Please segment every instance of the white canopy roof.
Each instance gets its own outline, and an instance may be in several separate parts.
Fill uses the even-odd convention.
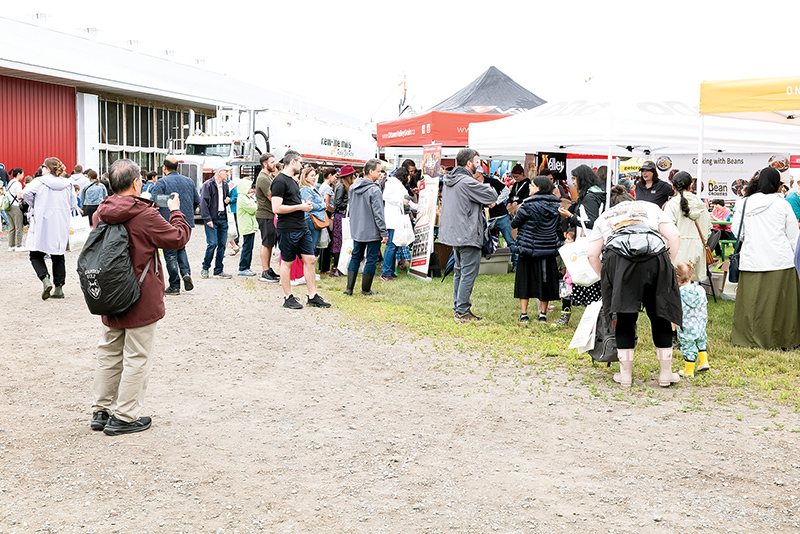
[[[526,153],[545,152],[566,152],[576,154],[593,154],[627,156],[655,154],[697,154],[702,122],[697,107],[680,101],[639,101],[632,99],[624,101],[582,100],[551,102],[520,114],[490,122],[470,124],[469,146],[479,151],[482,156],[504,157],[519,157]],[[706,115],[704,127],[704,153],[800,153],[800,128],[771,123],[743,121]]]

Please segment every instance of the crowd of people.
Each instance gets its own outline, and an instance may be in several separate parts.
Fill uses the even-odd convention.
[[[453,248],[453,319],[460,323],[482,321],[472,310],[471,296],[481,262],[487,231],[485,209],[510,248],[514,298],[520,300],[520,323],[529,323],[529,300],[537,300],[536,320],[545,323],[552,303],[561,300],[559,326],[568,326],[572,308],[602,301],[602,311],[613,323],[621,370],[613,378],[624,387],[631,387],[638,313],[647,312],[660,369],[658,383],[664,387],[709,368],[706,293],[697,283],[707,280],[707,243],[715,224],[731,219],[727,236],[735,240],[740,274],[731,337],[733,345],[785,350],[800,348],[800,252],[797,247],[800,204],[797,185],[787,192],[779,172],[770,166],[758,172],[732,208],[712,200],[713,211],[693,192],[697,182],[684,170],[662,181],[653,162],[646,162],[636,184],[616,184],[607,195],[600,177],[586,164],[571,170],[575,198],[547,172],[528,177],[520,164],[511,168],[511,186],[485,172],[479,153],[466,147],[457,154],[455,167],[446,169],[440,181],[438,241]],[[352,166],[318,169],[304,163],[301,154],[289,149],[279,163],[272,154],[261,154],[257,176],[232,179],[230,166],[221,164],[199,190],[191,179],[178,173],[177,157],[165,157],[162,178],[126,159],[116,160],[105,175],[76,166],[71,176],[58,158],[47,158],[34,176],[23,177],[22,169],[12,169],[4,186],[4,214],[9,227],[9,252],[27,252],[45,299],[64,299],[65,261],[71,217],[83,214],[92,224],[124,224],[129,234],[131,259],[137,276],[141,276],[141,299],[123,316],[103,317],[103,339],[98,349],[92,428],[113,435],[147,430],[151,419],[139,416],[149,371],[155,325],[164,315],[163,297],[195,288],[186,248],[198,209],[204,228],[206,244],[200,278],[232,279],[224,268],[225,257],[238,255],[238,275],[281,284],[284,308],[331,307],[315,289],[319,275],[346,276],[345,295],[352,296],[360,273],[362,296],[373,296],[375,276],[390,283],[410,258],[408,248],[395,238],[417,208],[419,178],[414,160],[407,160],[390,175],[383,171],[381,160],[369,159],[359,173]],[[565,243],[585,240],[588,260],[599,278],[584,285],[574,283],[558,251]],[[673,347],[679,347],[685,364],[679,373],[672,373]],[[256,232],[260,233],[260,275],[252,269]],[[305,306],[292,292],[302,279],[308,294]],[[168,273],[167,282],[160,268],[157,251],[162,249]],[[279,247],[278,273],[272,267],[273,248]]]

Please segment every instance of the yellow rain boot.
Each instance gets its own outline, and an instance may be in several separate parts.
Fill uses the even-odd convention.
[[[710,369],[710,366],[708,362],[708,354],[705,350],[699,352],[696,364],[696,371],[700,372],[701,371],[706,371]]]
[[[684,361],[684,368],[677,373],[682,377],[687,378],[691,378],[694,376],[695,366],[695,362]]]

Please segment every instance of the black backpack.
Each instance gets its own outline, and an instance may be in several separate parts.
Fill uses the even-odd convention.
[[[611,317],[601,308],[597,321],[595,333],[595,343],[594,348],[588,351],[589,354],[595,362],[606,363],[610,366],[610,363],[619,361],[618,358],[615,331]]]
[[[149,269],[152,259],[151,257],[140,277],[136,278],[129,251],[129,236],[124,224],[108,224],[101,221],[96,228],[92,230],[78,258],[77,271],[82,291],[90,313],[97,315],[112,316],[122,315],[129,311],[141,296],[140,287]]]

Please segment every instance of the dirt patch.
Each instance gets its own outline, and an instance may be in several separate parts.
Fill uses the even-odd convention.
[[[0,242],[0,301],[5,317],[0,382],[0,533],[291,532],[735,532],[798,531],[798,417],[789,408],[761,401],[726,402],[726,390],[659,389],[652,380],[624,395],[609,379],[605,367],[576,376],[561,368],[521,367],[460,353],[435,351],[430,341],[388,343],[386,333],[367,325],[355,325],[335,309],[283,310],[280,287],[251,279],[199,280],[204,234],[196,231],[188,249],[197,288],[167,300],[167,317],[158,325],[155,363],[143,414],[154,417],[151,431],[112,438],[89,429],[92,374],[100,321],[86,311],[75,275],[76,254],[67,254],[68,278],[65,301],[45,301],[26,254],[7,252],[6,234]],[[237,259],[226,258],[226,270],[234,273]]]

